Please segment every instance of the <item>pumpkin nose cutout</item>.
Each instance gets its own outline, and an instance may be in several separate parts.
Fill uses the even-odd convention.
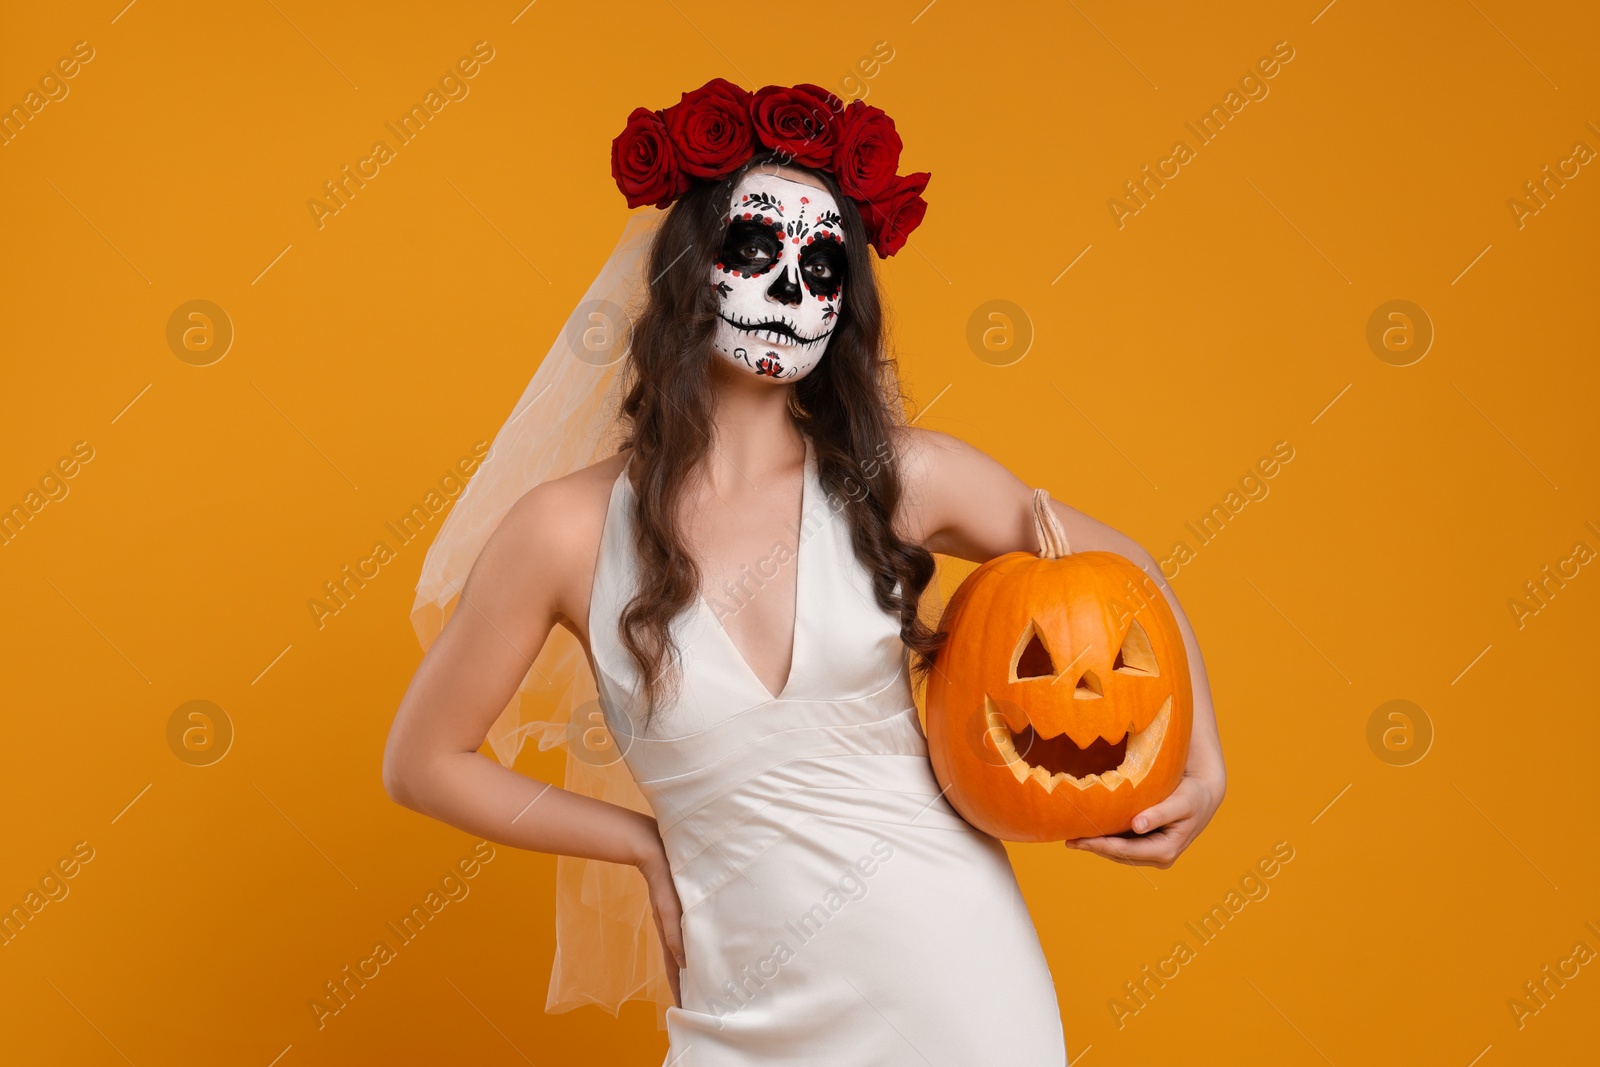
[[[1112,670],[1116,673],[1154,677],[1159,675],[1159,670],[1151,643],[1147,633],[1137,620],[1133,620],[1114,661]]]
[[[1030,624],[1031,634],[1016,662],[1014,673],[1017,680],[1031,678],[1052,676],[1056,673],[1050,653],[1043,643],[1036,629]]]
[[[1085,671],[1077,684],[1074,693],[1075,699],[1096,699],[1103,696],[1103,688],[1099,679],[1092,671]]]

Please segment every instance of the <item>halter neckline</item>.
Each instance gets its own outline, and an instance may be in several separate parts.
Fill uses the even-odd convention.
[[[793,618],[791,624],[791,651],[788,675],[777,694],[770,690],[735,643],[700,590],[695,593],[693,608],[720,637],[721,642],[761,703],[783,700],[794,690],[802,674],[802,660],[806,613],[809,599],[806,592],[808,554],[805,547],[807,519],[820,485],[816,469],[814,447],[809,436],[802,433],[805,449],[800,507],[801,525],[797,535],[794,565],[795,593]],[[626,463],[618,479],[631,515],[635,494]]]

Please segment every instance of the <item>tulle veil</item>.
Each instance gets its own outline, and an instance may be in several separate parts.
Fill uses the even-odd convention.
[[[612,253],[566,321],[493,443],[484,461],[454,505],[424,560],[410,617],[423,649],[430,647],[446,623],[479,552],[506,512],[528,489],[614,454],[623,428],[618,412],[630,321],[643,304],[650,244],[665,213],[648,207],[630,215]],[[673,1001],[642,875],[626,865],[561,856],[557,860],[556,948],[545,1011],[555,1013],[594,1003],[616,1016],[627,999],[654,1001],[658,1028],[665,1028],[665,1011]],[[580,642],[564,628],[556,627],[488,735],[487,741],[499,763],[510,768],[530,739],[543,751],[561,745],[567,754],[563,788],[646,813],[651,811],[628,771],[600,713],[594,679]],[[550,719],[535,717],[553,704]]]

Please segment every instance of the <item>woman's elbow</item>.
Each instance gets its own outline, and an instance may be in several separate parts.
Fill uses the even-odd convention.
[[[383,757],[381,773],[384,788],[391,801],[409,809],[418,810],[418,775],[416,771],[416,761],[400,746],[396,745],[391,737]]]
[[[384,788],[390,800],[404,807],[411,807],[408,778],[400,767],[386,757],[382,767],[382,780]]]

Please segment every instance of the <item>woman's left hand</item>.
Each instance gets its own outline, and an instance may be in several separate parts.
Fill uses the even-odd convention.
[[[1133,830],[1113,835],[1065,840],[1066,847],[1094,853],[1122,863],[1168,869],[1198,835],[1218,808],[1225,792],[1225,779],[1221,772],[1199,772],[1187,770],[1174,792],[1166,799],[1136,815]]]

